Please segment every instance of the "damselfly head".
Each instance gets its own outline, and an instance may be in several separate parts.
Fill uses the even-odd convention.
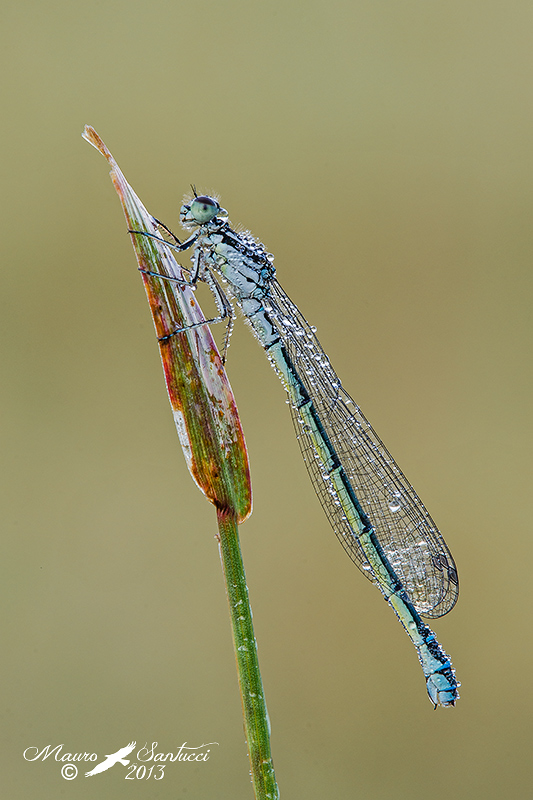
[[[209,223],[216,217],[228,217],[227,211],[221,207],[217,200],[211,197],[202,195],[203,196],[195,196],[189,204],[185,204],[181,207],[180,216],[181,221],[184,225],[189,226],[203,225]]]

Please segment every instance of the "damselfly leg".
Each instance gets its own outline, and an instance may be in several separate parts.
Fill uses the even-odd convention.
[[[193,257],[193,271],[181,266],[184,271],[191,274],[191,281],[182,280],[156,272],[140,269],[145,274],[160,278],[179,285],[193,287],[200,281],[206,284],[212,293],[219,312],[219,316],[176,329],[171,333],[163,337],[158,337],[158,341],[163,342],[180,333],[208,324],[213,324],[227,320],[227,325],[224,337],[221,356],[222,363],[225,364],[228,347],[235,321],[235,311],[229,299],[211,271],[207,268],[201,269],[199,251],[196,251]],[[190,247],[197,239],[196,235],[189,238],[186,242],[182,243],[168,227],[153,217],[155,223],[166,230],[175,240],[174,244],[161,237],[146,231],[128,230],[129,233],[146,236],[181,252]]]

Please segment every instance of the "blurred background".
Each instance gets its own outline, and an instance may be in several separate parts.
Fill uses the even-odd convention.
[[[530,330],[532,163],[532,11],[530,2],[386,0],[171,2],[5,2],[3,6],[2,189],[2,579],[3,675],[1,771],[5,795],[11,798],[252,798],[227,609],[216,542],[214,513],[188,476],[169,408],[152,324],[121,211],[104,159],[80,138],[84,123],[94,125],[150,211],[180,234],[177,212],[190,183],[219,195],[233,222],[249,229],[275,254],[279,280],[313,325],[339,374],[428,506],[457,561],[462,592],[456,609],[432,625],[463,683],[457,708],[432,710],[414,650],[388,607],[341,550],[313,493],[299,452],[282,388],[250,331],[239,321],[226,364],[245,428],[252,469],[255,512],[240,532],[272,729],[273,754],[282,797],[387,799],[531,797],[531,623]],[[208,763],[168,765],[164,781],[125,783],[123,766],[90,780],[64,780],[54,759],[29,763],[21,757],[25,748],[64,744],[62,752],[112,753],[132,740],[165,751],[215,741]]]

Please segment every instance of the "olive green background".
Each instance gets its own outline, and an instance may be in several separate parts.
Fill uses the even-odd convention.
[[[241,321],[235,328],[227,366],[246,432],[253,474],[255,513],[240,530],[272,729],[274,757],[282,798],[390,800],[531,797],[531,373],[530,369],[532,49],[533,16],[530,2],[358,0],[151,2],[49,2],[4,2],[2,14],[2,479],[2,731],[0,783],[11,800],[71,798],[252,798],[229,625],[216,541],[214,513],[188,476],[167,401],[154,333],[124,221],[104,160],[80,136],[84,122],[95,126],[150,211],[177,231],[180,200],[193,181],[201,191],[217,192],[235,224],[245,225],[275,254],[279,280],[309,319],[342,379],[397,459],[437,521],[457,561],[462,589],[458,607],[432,627],[455,664],[463,695],[456,709],[432,711],[414,650],[388,607],[341,550],[317,502],[299,454],[283,392],[262,351]],[[63,752],[112,753],[133,739],[165,751],[217,741],[206,764],[168,764],[164,781],[127,781],[121,764],[101,776],[65,781],[55,760],[28,763],[23,749],[64,743]]]

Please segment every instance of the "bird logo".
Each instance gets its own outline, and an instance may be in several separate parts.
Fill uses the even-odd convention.
[[[130,754],[134,749],[137,742],[134,741],[112,754],[106,755],[105,760],[100,763],[92,770],[86,773],[85,776],[88,777],[98,774],[107,770],[113,766],[118,762],[122,763],[125,766],[129,764],[130,760],[124,757]]]

